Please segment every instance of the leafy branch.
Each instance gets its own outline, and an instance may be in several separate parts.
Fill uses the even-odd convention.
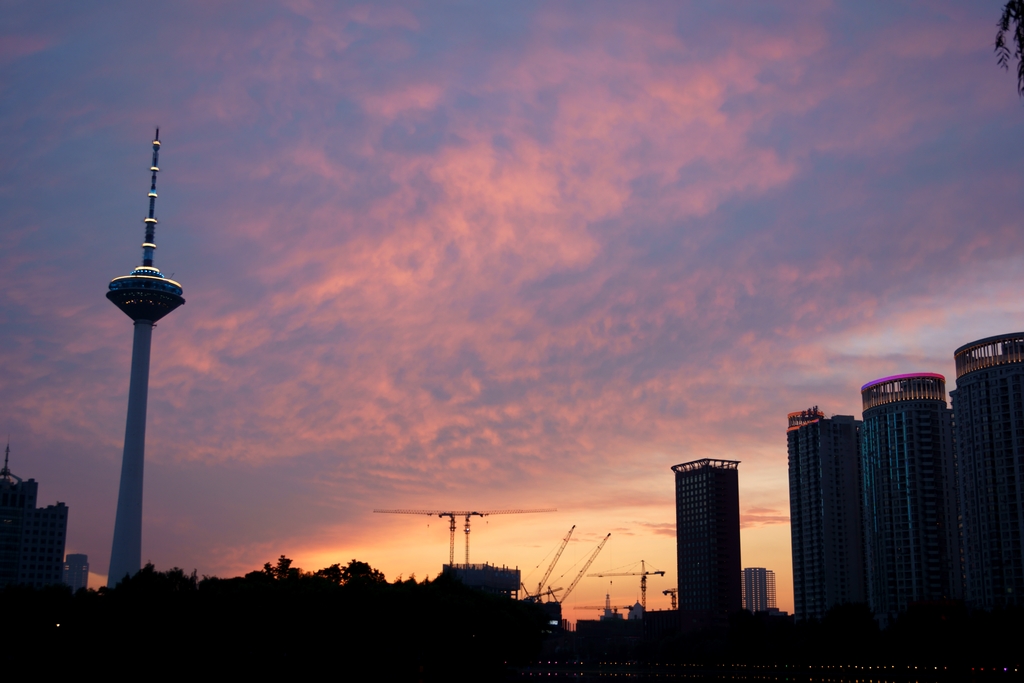
[[[997,23],[998,31],[995,42],[995,50],[998,64],[1008,71],[1012,57],[1016,57],[1017,61],[1018,91],[1019,96],[1024,97],[1024,0],[1008,0]],[[1009,32],[1012,36],[1011,41],[1015,48],[1012,54],[1006,38]],[[1011,23],[1013,27],[1011,32]]]

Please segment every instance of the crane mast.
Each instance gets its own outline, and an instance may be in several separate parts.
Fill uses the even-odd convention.
[[[469,566],[469,551],[470,517],[475,516],[483,517],[493,515],[553,512],[557,510],[550,508],[546,509],[528,509],[486,510],[479,511],[469,510],[430,510],[396,509],[374,509],[373,513],[424,515],[442,518],[448,517],[450,522],[450,544],[449,565],[454,567],[454,556],[455,534],[457,525],[455,517],[464,517],[465,547],[465,565]]]
[[[570,539],[575,528],[574,524],[562,541],[551,563],[543,576],[539,581],[536,593],[539,599],[544,587],[566,546]]]
[[[647,571],[644,560],[640,560],[641,572],[622,572],[608,573],[608,572],[592,574],[589,576],[596,577],[631,576],[641,576],[641,604],[646,611],[646,598],[647,576],[652,575],[665,575],[665,571],[661,570]]]
[[[571,593],[602,549],[607,541],[610,537],[612,533],[608,533],[605,538],[601,541],[588,559],[583,567],[568,588],[562,595],[561,602],[565,602],[565,601]]]

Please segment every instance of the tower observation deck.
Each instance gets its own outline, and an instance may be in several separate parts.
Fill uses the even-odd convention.
[[[111,281],[106,297],[136,322],[142,320],[154,323],[184,303],[183,290],[180,284],[165,277],[152,263],[155,249],[155,228],[158,222],[155,216],[156,189],[160,143],[158,128],[153,144],[151,171],[151,187],[148,194],[149,204],[148,216],[144,219],[145,229],[145,240],[142,245],[143,251],[143,263],[128,275],[115,278]]]
[[[120,485],[108,579],[108,585],[112,587],[129,575],[133,575],[141,569],[142,499],[146,417],[152,329],[155,323],[184,303],[183,290],[180,284],[164,276],[153,264],[157,220],[155,214],[156,187],[160,144],[158,128],[152,144],[151,181],[148,216],[144,219],[145,233],[142,264],[127,275],[115,278],[110,283],[106,297],[134,321],[134,332],[129,397]]]

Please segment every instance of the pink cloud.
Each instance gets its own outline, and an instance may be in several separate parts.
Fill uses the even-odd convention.
[[[788,524],[790,520],[790,516],[777,509],[758,507],[750,507],[745,509],[741,516],[741,528],[755,528],[761,526],[779,524]]]
[[[56,42],[53,37],[38,35],[5,35],[0,37],[0,65],[15,61],[20,58],[38,53],[47,49]]]

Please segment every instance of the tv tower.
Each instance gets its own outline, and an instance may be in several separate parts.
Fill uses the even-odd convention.
[[[156,248],[154,233],[157,222],[155,215],[156,185],[160,144],[158,127],[153,142],[148,217],[144,219],[145,229],[142,264],[126,276],[118,277],[111,281],[106,296],[134,321],[134,333],[128,407],[119,493],[107,586],[113,587],[127,575],[132,576],[141,569],[141,547],[143,479],[145,436],[152,329],[155,323],[185,302],[181,285],[165,277],[153,264],[153,255]]]

